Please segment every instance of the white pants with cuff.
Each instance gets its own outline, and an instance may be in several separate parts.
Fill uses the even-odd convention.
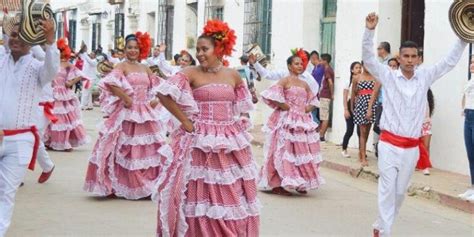
[[[81,109],[83,109],[92,108],[93,104],[92,103],[92,95],[91,88],[87,89],[83,87],[82,89],[81,96]]]
[[[414,172],[419,156],[419,147],[404,149],[406,148],[400,148],[380,140],[378,144],[378,167],[379,171],[378,188],[378,216],[377,221],[373,224],[373,228],[379,230],[380,236],[387,237],[391,235],[391,228],[398,213],[402,203],[405,197],[410,180]]]
[[[54,166],[54,163],[52,162],[43,142],[44,133],[47,127],[50,123],[50,121],[44,114],[43,106],[39,106],[38,113],[38,118],[37,127],[41,140],[38,148],[37,159],[38,164],[42,169],[43,172],[48,172],[52,170]]]
[[[27,168],[32,156],[34,143],[34,136],[30,133],[25,133],[12,136],[4,137],[2,142],[0,144],[0,237],[4,237],[11,222],[11,218],[13,214],[16,193],[27,172]]]

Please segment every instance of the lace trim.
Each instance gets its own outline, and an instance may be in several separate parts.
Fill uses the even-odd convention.
[[[76,107],[76,105],[72,105],[68,104],[69,105],[58,107],[54,107],[53,110],[53,114],[68,114],[72,112],[74,112],[76,114],[80,114],[80,111],[78,103]]]
[[[79,126],[83,126],[83,123],[81,119],[73,121],[71,124],[53,124],[53,122],[50,126],[50,130],[53,131],[70,131],[75,129]]]
[[[274,102],[285,103],[286,101],[283,94],[282,87],[277,85],[275,86],[273,86],[268,89],[261,92],[260,94],[264,100],[266,100],[270,102],[270,103]]]
[[[252,138],[248,132],[243,132],[236,135],[231,136],[227,137],[222,135],[213,135],[195,134],[194,142],[192,145],[193,148],[197,148],[205,152],[211,152],[216,153],[222,150],[226,153],[229,153],[233,151],[242,150],[252,145],[250,142]]]
[[[158,154],[153,155],[148,157],[136,159],[126,159],[124,155],[119,152],[117,153],[115,162],[120,165],[122,167],[128,170],[135,170],[148,169],[153,167],[157,167],[161,166],[162,162],[161,156],[162,157],[166,157],[164,158],[172,157],[173,153],[170,146],[168,145],[162,145],[159,150],[158,148]]]
[[[90,142],[90,140],[87,136],[86,138],[79,140],[74,141],[76,142],[65,141],[64,143],[54,142],[47,142],[47,146],[51,147],[53,150],[57,150],[57,151],[69,149],[78,147],[86,144]]]
[[[234,105],[234,110],[233,108],[234,114],[238,116],[243,113],[247,113],[254,110],[255,108],[250,98],[246,98],[243,100],[237,101]]]
[[[151,144],[160,143],[162,144],[166,142],[159,132],[156,133],[146,134],[130,136],[123,134],[120,137],[118,143],[124,145],[134,145],[132,146],[141,145],[147,145]]]
[[[196,101],[194,99],[192,95],[189,91],[183,90],[183,88],[179,88],[178,86],[167,81],[165,81],[156,87],[153,92],[154,94],[161,93],[159,94],[170,96],[174,101],[180,105],[180,107],[184,107],[183,112],[187,115],[195,114],[199,112]]]
[[[201,203],[188,203],[184,206],[185,212],[186,217],[200,217],[205,216],[213,219],[236,220],[241,220],[246,218],[250,216],[258,216],[260,212],[262,206],[258,200],[253,201],[255,202],[248,203],[245,197],[240,197],[240,206],[233,206],[213,205],[209,202]]]
[[[236,165],[224,170],[214,170],[203,167],[192,166],[190,173],[190,180],[204,179],[204,183],[210,184],[229,185],[235,183],[238,179],[249,180],[254,180],[257,178],[258,172],[257,164],[255,162],[244,167],[240,167]]]

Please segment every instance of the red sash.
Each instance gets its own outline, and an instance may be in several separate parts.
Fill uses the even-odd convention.
[[[385,130],[382,130],[380,136],[380,140],[391,144],[397,147],[402,148],[410,148],[419,147],[420,153],[420,155],[419,160],[423,162],[424,164],[427,160],[429,164],[429,154],[424,144],[421,139],[422,138],[417,139],[404,137],[396,135]],[[425,167],[423,168],[419,168],[422,169],[427,168],[429,167]]]
[[[31,132],[34,136],[35,140],[34,142],[33,153],[32,158],[28,167],[28,169],[33,170],[34,170],[36,161],[37,154],[39,146],[40,141],[40,137],[36,127],[34,126],[31,127],[27,129],[5,130],[3,130],[4,134],[4,136],[11,136],[20,134],[27,133]]]
[[[373,91],[372,89],[365,89],[358,91],[358,95],[360,96],[365,95],[371,95]]]
[[[52,112],[52,111],[54,107],[54,103],[52,102],[40,102],[39,105],[44,107],[43,108],[45,117],[53,123],[55,123],[59,120],[58,119]]]

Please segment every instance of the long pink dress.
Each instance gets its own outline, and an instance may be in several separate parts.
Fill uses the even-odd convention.
[[[170,146],[166,144],[164,138],[161,133],[162,127],[158,121],[156,111],[148,104],[153,97],[151,91],[158,83],[159,78],[151,78],[145,73],[131,73],[125,76],[121,70],[115,69],[99,82],[99,86],[102,91],[102,110],[108,115],[99,131],[99,137],[94,147],[89,163],[84,186],[84,190],[100,196],[114,195],[128,199],[140,199],[151,195],[159,175],[162,164],[168,159],[172,159],[172,151]],[[111,93],[109,86],[117,86],[133,99],[132,108],[125,108],[122,100]]]
[[[305,109],[307,105],[319,106],[319,102],[316,96],[307,92],[305,88],[295,86],[285,89],[279,85],[275,85],[261,93],[264,102],[275,110],[270,117],[264,129],[267,135],[267,140],[264,147],[265,153],[265,162],[260,171],[259,184],[259,188],[264,189],[271,189],[279,187],[301,191],[305,191],[318,188],[325,180],[320,176],[319,167],[322,160],[320,148],[319,134],[317,130],[318,126],[312,119],[310,113],[306,113]],[[291,110],[283,111],[276,106],[275,102],[288,104]]]
[[[66,82],[79,77],[83,77],[82,72],[74,66],[66,68],[61,68],[56,77],[52,82],[54,103],[54,108],[52,112],[59,120],[55,123],[51,123],[46,129],[44,137],[45,139],[45,145],[55,150],[64,150],[74,148],[82,145],[86,143],[88,139],[81,118],[80,104],[72,89],[66,88]]]
[[[184,74],[179,73],[159,85],[157,92],[171,97],[179,106],[194,122],[195,131],[191,133],[185,132],[182,128],[178,128],[172,135],[172,147],[175,154],[172,162],[167,165],[158,183],[157,192],[153,197],[158,203],[158,221],[157,236],[197,236],[204,237],[227,236],[258,236],[260,203],[257,198],[256,187],[256,180],[258,173],[258,168],[253,158],[251,150],[251,137],[247,130],[250,124],[248,120],[238,116],[249,111],[253,108],[248,88],[244,85],[240,85],[235,88],[225,84],[209,84],[192,90],[187,78]]]

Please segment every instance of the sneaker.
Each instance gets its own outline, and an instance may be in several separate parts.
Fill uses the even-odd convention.
[[[344,151],[344,149],[341,153],[344,158],[350,158],[350,155],[346,152],[348,151]]]
[[[424,175],[429,176],[430,174],[429,168],[427,168],[422,171]]]
[[[458,195],[459,198],[464,199],[468,199],[466,198],[472,195],[474,195],[474,189],[470,188],[472,189],[469,189],[465,192],[463,193]]]
[[[474,202],[474,194],[473,194],[469,195],[469,196],[465,198],[465,200],[470,202]]]
[[[320,137],[320,142],[325,143],[326,141],[324,137]]]

